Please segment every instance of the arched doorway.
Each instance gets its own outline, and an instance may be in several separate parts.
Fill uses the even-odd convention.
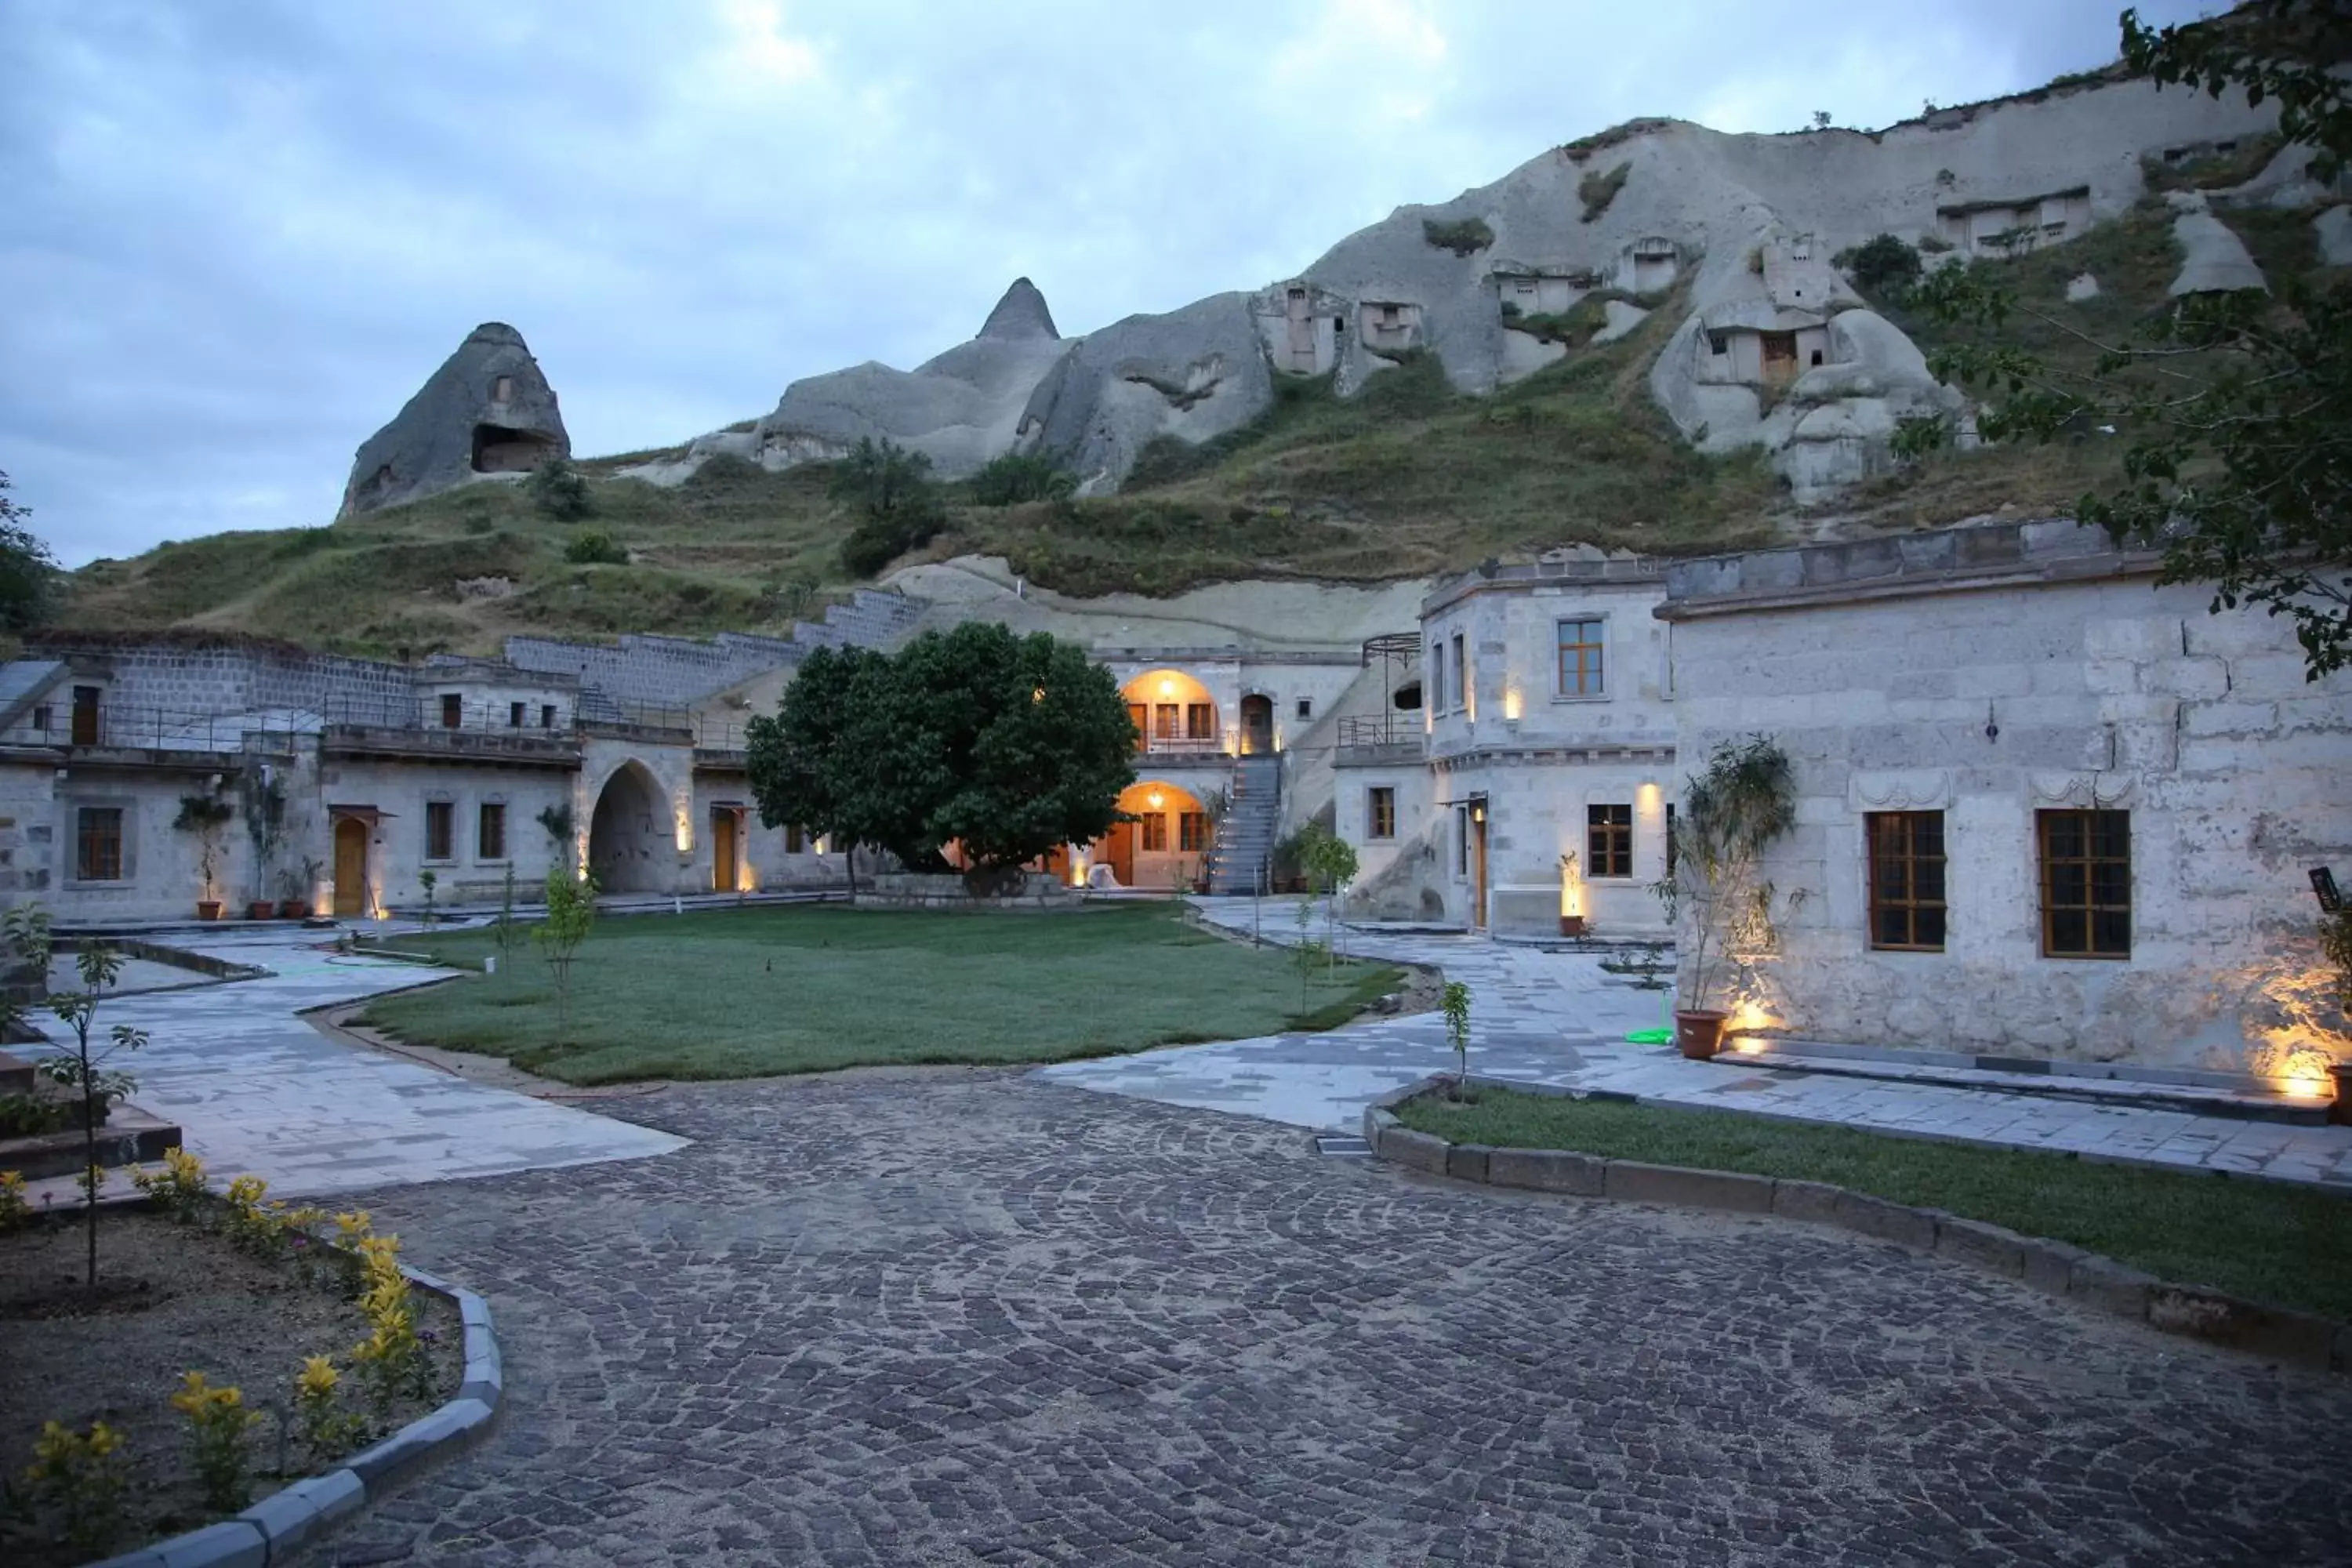
[[[1165,668],[1150,670],[1128,681],[1121,690],[1137,733],[1138,751],[1168,754],[1213,754],[1224,750],[1214,698],[1201,681],[1179,669]]]
[[[1242,753],[1251,755],[1272,753],[1276,748],[1273,702],[1271,698],[1263,694],[1252,694],[1242,698],[1239,708],[1242,731]]]
[[[650,771],[634,760],[616,769],[601,790],[592,816],[589,843],[589,867],[602,892],[656,892],[668,890],[667,858],[675,847],[668,805]]]
[[[1108,867],[1121,887],[1153,891],[1190,890],[1200,876],[1213,831],[1203,804],[1188,791],[1162,781],[1143,781],[1128,787],[1118,799],[1118,809],[1136,820],[1118,822],[1089,853],[1089,864]]]

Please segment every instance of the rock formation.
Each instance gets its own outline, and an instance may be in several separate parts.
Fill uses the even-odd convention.
[[[479,324],[387,424],[359,447],[339,515],[345,517],[427,496],[481,476],[526,473],[551,456],[569,457],[571,448],[554,393],[519,331],[502,322]]]
[[[1163,315],[1132,316],[1077,340],[1059,339],[1042,295],[1016,280],[974,339],[908,373],[872,363],[793,383],[769,416],[697,440],[682,457],[630,471],[671,483],[721,451],[778,468],[835,457],[862,436],[883,436],[929,455],[941,477],[959,478],[1005,450],[1044,451],[1071,467],[1087,494],[1117,489],[1152,439],[1205,440],[1247,423],[1268,405],[1276,374],[1328,375],[1347,396],[1409,354],[1429,352],[1462,392],[1484,394],[1672,310],[1676,318],[1650,369],[1651,392],[1685,436],[1712,451],[1760,444],[1800,501],[1822,499],[1889,461],[1888,438],[1906,416],[1964,412],[1959,394],[1935,382],[1918,348],[1853,290],[1832,258],[1885,232],[1953,261],[2003,258],[2068,242],[2132,209],[2148,191],[2148,172],[2243,155],[2275,126],[2276,106],[2135,82],[2090,79],[1928,115],[1884,131],[1732,136],[1678,121],[1642,121],[1542,154],[1495,183],[1434,206],[1408,206],[1342,240],[1298,275],[1252,293],[1218,294]],[[2175,292],[2263,286],[2245,249],[2200,193],[2177,202],[2185,264]],[[2210,193],[2212,205],[2306,206],[2331,195],[2310,176],[2306,149],[2288,148],[2240,187]],[[2352,221],[2321,216],[2322,253],[2334,262],[2352,249]],[[2085,276],[2069,296],[2087,299],[2098,286]]]
[[[874,362],[792,383],[772,413],[752,424],[699,437],[680,458],[657,461],[622,471],[657,483],[678,483],[712,455],[726,452],[773,469],[839,458],[863,437],[885,437],[931,458],[935,474],[949,479],[963,478],[1013,447],[1033,392],[1069,347],[1059,338],[1043,294],[1024,277],[1014,281],[986,319],[978,336],[906,373]]]

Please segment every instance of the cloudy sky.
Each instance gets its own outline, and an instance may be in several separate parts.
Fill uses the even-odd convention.
[[[670,443],[770,408],[791,379],[871,358],[906,367],[971,334],[1011,278],[1033,277],[1066,334],[1294,273],[1343,235],[1406,203],[1446,200],[1559,142],[1636,115],[1679,115],[1727,131],[1790,131],[1824,109],[1841,124],[1874,128],[1939,104],[1998,95],[2113,58],[2119,0],[1821,0],[1795,10],[1739,0],[0,0],[0,468],[67,564],[218,531],[329,522],[354,450],[480,320],[519,326],[559,393],[576,451],[590,455]],[[2142,0],[2150,20],[2182,20],[2212,5]]]

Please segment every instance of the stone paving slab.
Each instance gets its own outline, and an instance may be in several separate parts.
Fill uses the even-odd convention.
[[[2296,1124],[1749,1066],[1735,1054],[1710,1063],[1686,1061],[1671,1047],[1627,1045],[1627,1031],[1660,1026],[1666,994],[1623,986],[1600,966],[1600,955],[1512,947],[1469,936],[1349,933],[1346,950],[1360,956],[1434,966],[1475,993],[1469,1068],[1484,1078],[1562,1088],[1613,1090],[1659,1101],[2147,1163],[2252,1174],[2352,1192],[2352,1128]],[[1373,1100],[1455,1064],[1439,1016],[1369,1021],[1323,1034],[1282,1035],[1062,1064],[1038,1069],[1048,1082],[1200,1108],[1234,1111],[1318,1130],[1351,1131]],[[1237,932],[1254,929],[1249,899],[1195,899],[1205,919]],[[1290,900],[1266,900],[1255,923],[1269,942],[1293,934]]]
[[[343,1528],[313,1562],[442,1568],[752,1568],[752,1564],[1308,1565],[1693,1568],[2323,1563],[2352,1538],[2352,1389],[2326,1374],[2156,1333],[1952,1260],[1791,1221],[1477,1189],[1316,1153],[1296,1129],[1001,1075],[936,1070],[666,1088],[623,1110],[695,1141],[677,1155],[365,1195],[418,1262],[492,1297],[507,1352],[501,1425],[481,1447]]]
[[[150,1031],[149,1046],[118,1063],[137,1076],[136,1104],[184,1128],[185,1143],[221,1181],[249,1173],[267,1179],[274,1196],[301,1197],[666,1153],[683,1146],[677,1137],[516,1092],[475,1084],[425,1066],[331,1041],[296,1015],[303,1010],[360,999],[445,977],[451,972],[339,954],[282,934],[189,946],[194,951],[269,969],[266,977],[198,988],[110,996],[99,1011],[101,1030],[124,1023]],[[55,1019],[36,1017],[54,1043],[69,1039]]]

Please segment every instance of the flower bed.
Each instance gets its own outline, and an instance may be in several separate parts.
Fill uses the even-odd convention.
[[[397,1288],[396,1239],[372,1237],[359,1215],[328,1226],[313,1213],[265,1203],[257,1183],[239,1183],[226,1198],[209,1194],[196,1162],[179,1155],[164,1175],[145,1180],[157,1212],[110,1211],[102,1217],[97,1286],[88,1286],[81,1216],[24,1217],[0,1247],[0,1476],[10,1489],[0,1505],[0,1559],[22,1568],[75,1563],[223,1519],[343,1458],[438,1406],[459,1388],[465,1340],[457,1309],[442,1295]]]

